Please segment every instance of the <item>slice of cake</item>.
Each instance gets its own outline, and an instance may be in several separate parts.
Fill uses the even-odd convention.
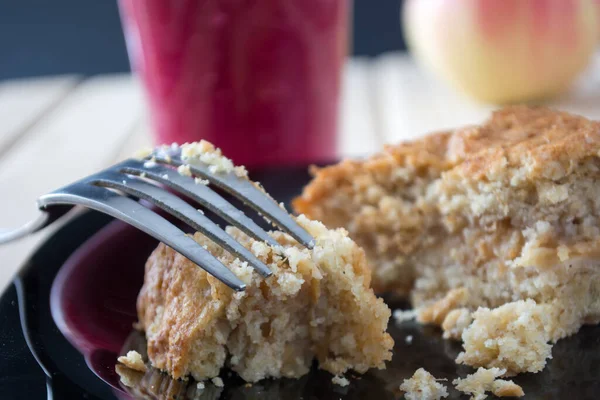
[[[542,338],[553,341],[575,332],[585,323],[597,323],[600,319],[600,155],[600,123],[577,116],[544,108],[530,108],[521,106],[496,111],[485,124],[431,135],[417,141],[388,147],[380,154],[363,161],[349,161],[314,171],[315,177],[294,204],[297,211],[322,221],[329,227],[345,227],[356,242],[365,248],[373,273],[373,286],[378,291],[410,296],[421,322],[445,326],[448,337],[459,337],[472,318],[467,314],[481,306],[492,309],[517,300],[531,299],[547,313]],[[465,356],[462,362],[497,366],[510,370],[514,364],[504,364],[493,351],[485,363]],[[502,325],[518,336],[509,321]],[[481,312],[478,317],[481,323],[486,316]]]
[[[321,368],[339,376],[350,369],[363,373],[372,368],[383,368],[385,360],[390,360],[393,341],[386,331],[391,312],[381,299],[377,298],[370,287],[370,273],[364,252],[351,240],[344,229],[329,230],[322,224],[301,216],[297,220],[317,241],[312,251],[303,247],[286,234],[277,231],[271,234],[283,247],[275,248],[250,238],[237,229],[228,228],[228,232],[274,271],[270,278],[263,278],[251,268],[198,233],[193,237],[234,272],[248,286],[244,292],[235,292],[181,255],[164,245],[160,244],[147,261],[144,282],[137,304],[140,326],[146,333],[149,359],[153,366],[177,378],[191,376],[200,381],[218,376],[221,368],[228,366],[247,381],[252,382],[269,377],[299,377],[307,373],[315,358]]]

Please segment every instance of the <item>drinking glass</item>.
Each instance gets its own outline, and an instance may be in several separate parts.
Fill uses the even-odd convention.
[[[237,163],[252,166],[299,164],[332,161],[336,155],[336,127],[341,74],[347,50],[348,24],[351,0],[120,0],[121,15],[131,64],[143,81],[157,144],[183,143],[205,139],[213,143]]]

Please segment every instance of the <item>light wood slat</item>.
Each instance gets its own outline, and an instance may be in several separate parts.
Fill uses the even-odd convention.
[[[338,139],[338,147],[341,157],[361,157],[377,151],[382,147],[382,142],[376,130],[374,123],[371,99],[372,99],[370,80],[370,64],[368,60],[360,58],[356,58],[349,61],[346,65],[343,76],[340,111],[338,125],[339,132]]]
[[[0,191],[3,195],[0,211],[0,220],[4,228],[15,227],[25,222],[36,214],[35,200],[39,195],[69,183],[112,163],[121,146],[138,122],[142,113],[141,94],[137,83],[127,75],[119,75],[89,79],[80,85],[51,113],[38,121],[28,134],[0,159]],[[0,259],[2,263],[0,270],[0,289],[4,286],[36,244],[49,233],[50,229],[33,237],[0,248]]]
[[[47,78],[25,79],[4,82],[0,83],[0,156],[11,145],[33,124],[45,113],[62,100],[69,91],[73,89],[79,80],[77,76],[60,76]]]
[[[372,68],[373,73],[372,80],[375,93],[374,105],[376,122],[380,127],[385,141],[391,143],[412,139],[433,131],[451,128],[463,125],[478,123],[484,120],[494,108],[493,106],[478,104],[462,96],[433,77],[417,65],[408,55],[397,53],[390,53],[379,57],[374,60]]]
[[[139,150],[145,148],[153,146],[152,133],[149,118],[144,114],[140,119],[131,133],[122,145],[114,161],[118,162],[131,157]]]
[[[393,143],[417,137],[430,132],[483,122],[498,106],[477,103],[461,94],[423,69],[409,55],[397,53],[389,53],[376,58],[372,65],[373,77],[375,125],[380,127],[385,141]],[[570,91],[561,97],[548,101],[545,105],[585,116],[594,119],[600,119],[600,52],[594,56],[591,64],[575,83]]]

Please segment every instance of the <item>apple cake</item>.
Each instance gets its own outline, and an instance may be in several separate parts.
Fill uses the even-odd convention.
[[[244,292],[236,292],[167,246],[160,244],[147,261],[144,282],[137,303],[140,328],[146,332],[148,357],[152,365],[176,378],[190,376],[200,381],[218,376],[221,368],[228,366],[247,381],[252,382],[269,377],[299,377],[307,373],[315,358],[320,367],[338,376],[351,369],[362,374],[371,368],[383,368],[385,360],[390,360],[393,341],[386,331],[391,312],[383,301],[375,296],[370,286],[370,273],[363,250],[354,243],[343,229],[329,230],[322,224],[301,216],[296,219],[317,241],[313,249],[304,248],[288,235],[281,232],[270,233],[282,247],[270,247],[266,243],[254,240],[235,228],[227,228],[228,233],[247,248],[271,269],[273,276],[263,278],[249,266],[198,233],[193,238],[233,271],[247,286]]]
[[[410,297],[419,321],[443,326],[446,337],[463,337],[466,351],[458,359],[468,365],[504,368],[507,374],[540,370],[551,353],[545,342],[553,342],[577,331],[581,324],[600,322],[600,123],[567,113],[540,107],[514,106],[497,111],[483,124],[433,134],[412,142],[386,147],[384,151],[366,160],[351,160],[313,171],[314,179],[294,202],[295,210],[332,228],[344,227],[358,244],[364,248],[373,271],[373,286],[377,292]],[[479,352],[488,343],[495,343],[495,347]],[[534,331],[523,328],[527,322]],[[496,330],[487,328],[494,323]]]

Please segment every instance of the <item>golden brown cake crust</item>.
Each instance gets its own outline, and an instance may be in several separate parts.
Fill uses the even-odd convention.
[[[340,184],[366,172],[376,175],[386,169],[401,166],[409,166],[414,169],[426,169],[435,173],[455,169],[454,173],[467,176],[474,180],[485,179],[494,171],[509,167],[526,167],[527,178],[548,177],[548,162],[555,162],[561,165],[564,171],[585,158],[598,155],[600,148],[600,123],[579,116],[542,107],[534,108],[523,106],[513,106],[494,112],[489,120],[483,125],[466,127],[451,131],[430,134],[419,140],[392,145],[386,145],[383,152],[364,161],[346,160],[333,166],[311,170],[315,178],[304,190],[301,196],[295,199],[294,206],[297,211],[309,215],[319,212],[319,202],[333,190],[340,190]]]
[[[372,180],[377,182],[377,177],[384,174],[390,170],[399,166],[410,166],[416,170],[422,170],[428,172],[432,170],[439,171],[446,170],[451,165],[446,159],[446,152],[451,131],[431,134],[420,140],[409,142],[404,142],[397,145],[386,145],[382,153],[377,154],[363,161],[347,159],[338,164],[322,168],[312,167],[311,172],[314,177],[313,181],[304,188],[302,195],[296,198],[293,203],[294,209],[300,213],[313,216],[316,220],[331,219],[321,213],[320,202],[324,197],[328,197],[332,191],[345,190],[349,181],[358,176],[369,174]],[[319,215],[326,218],[319,219]]]
[[[566,171],[574,164],[590,156],[596,156],[600,147],[600,123],[579,116],[546,108],[534,108],[520,106],[507,108],[494,112],[490,120],[481,126],[459,129],[450,138],[446,157],[450,163],[458,167],[456,172],[474,179],[484,179],[496,170],[508,167],[525,167],[528,179],[547,178],[549,172],[547,167],[549,162],[556,162]]]
[[[164,244],[160,244],[147,261],[144,285],[138,297],[137,307],[140,323],[147,333],[148,341],[147,354],[156,368],[169,371],[172,376],[178,378],[186,376],[185,366],[190,365],[191,346],[205,334],[205,325],[213,318],[221,313],[226,300],[231,297],[231,290],[208,274],[199,274],[196,265]],[[206,299],[207,294],[212,302]]]
[[[492,171],[510,166],[515,167],[527,166],[527,176],[532,179],[547,175],[547,162],[557,162],[567,171],[572,164],[591,156],[597,156],[600,148],[600,123],[575,115],[542,107],[534,108],[523,106],[513,106],[494,112],[489,120],[483,125],[466,127],[451,131],[430,134],[419,140],[392,145],[386,145],[383,152],[364,161],[346,160],[333,166],[311,170],[315,178],[294,202],[294,207],[300,212],[310,215],[317,211],[313,207],[332,190],[339,190],[339,184],[365,171],[376,174],[388,168],[398,166],[410,166],[415,169],[426,169],[441,172],[456,168],[456,173],[467,175],[472,179],[484,179]]]

